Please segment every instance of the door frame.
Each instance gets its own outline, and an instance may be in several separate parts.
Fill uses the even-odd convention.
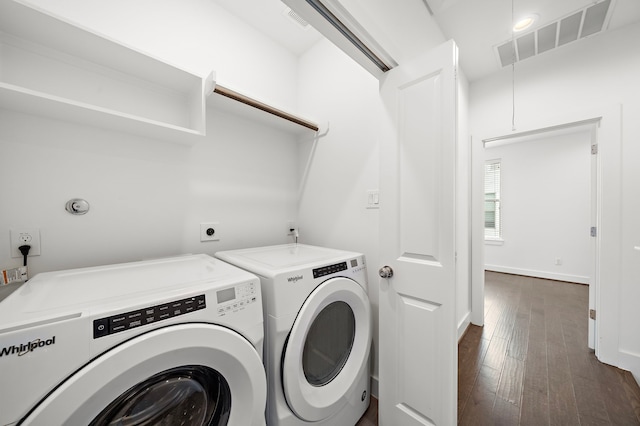
[[[590,308],[596,310],[598,321],[590,321],[590,334],[589,345],[594,347],[596,355],[600,361],[619,366],[617,313],[619,309],[618,293],[620,274],[620,250],[621,232],[619,228],[621,211],[621,179],[620,175],[621,163],[621,105],[615,105],[602,109],[571,113],[563,117],[551,117],[533,122],[516,131],[496,131],[484,137],[472,138],[472,174],[473,178],[472,201],[472,323],[480,326],[484,325],[484,227],[483,220],[484,204],[483,183],[484,147],[486,142],[538,134],[592,123],[596,124],[593,138],[598,142],[599,148],[595,167],[592,167],[592,175],[595,171],[595,209],[597,233],[592,251],[594,264],[592,272],[590,291]],[[596,336],[592,343],[592,336]]]

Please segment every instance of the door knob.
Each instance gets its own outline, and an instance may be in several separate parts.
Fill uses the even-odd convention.
[[[383,278],[389,278],[393,277],[393,269],[389,266],[384,266],[379,269],[379,276]]]

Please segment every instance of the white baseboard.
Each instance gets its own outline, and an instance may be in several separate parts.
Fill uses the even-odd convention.
[[[630,371],[634,377],[637,383],[640,384],[640,354],[637,354],[621,350],[619,351],[620,357],[620,368]]]
[[[371,385],[370,390],[371,396],[378,398],[379,392],[379,382],[378,377],[372,375],[371,378]]]
[[[467,312],[463,319],[459,322],[458,327],[458,342],[460,341],[470,324],[471,323],[470,319],[471,315],[471,312]]]
[[[509,267],[496,265],[485,265],[485,270],[510,274],[521,275],[553,280],[570,282],[574,283],[589,284],[589,277],[587,276],[572,275],[552,272]]]

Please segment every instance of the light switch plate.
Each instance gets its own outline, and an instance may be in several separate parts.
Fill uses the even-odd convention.
[[[379,209],[380,200],[379,199],[379,190],[375,189],[377,190],[367,190],[367,201],[366,208],[369,209]]]

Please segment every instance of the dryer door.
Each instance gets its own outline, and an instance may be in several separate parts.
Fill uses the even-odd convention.
[[[283,353],[282,375],[284,391],[288,405],[297,416],[306,421],[318,421],[328,417],[339,410],[347,403],[346,396],[351,394],[362,371],[367,368],[371,342],[371,319],[369,299],[363,288],[354,281],[343,277],[336,277],[326,281],[313,291],[302,306],[294,323]]]
[[[109,424],[128,425],[264,425],[264,411],[266,399],[266,381],[261,359],[253,346],[239,334],[226,328],[209,324],[194,323],[169,326],[154,330],[125,342],[104,353],[77,371],[50,394],[22,421],[21,425],[105,425]]]

